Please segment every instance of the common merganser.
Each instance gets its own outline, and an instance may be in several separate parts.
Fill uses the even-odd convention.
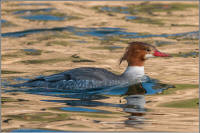
[[[157,50],[154,46],[146,43],[140,42],[131,42],[127,48],[126,48],[125,52],[120,61],[120,65],[123,61],[127,61],[128,65],[125,71],[121,75],[117,75],[107,70],[102,68],[82,67],[69,70],[56,74],[55,74],[48,76],[40,76],[30,80],[24,83],[13,85],[15,87],[27,86],[28,87],[43,87],[63,89],[75,89],[73,88],[82,89],[95,88],[97,87],[106,86],[106,84],[110,84],[110,81],[112,81],[111,85],[115,80],[115,83],[120,84],[120,82],[129,81],[133,82],[140,79],[145,75],[144,72],[144,63],[146,59],[153,57],[166,57],[170,55],[163,53],[162,53]],[[103,85],[101,84],[104,83]]]

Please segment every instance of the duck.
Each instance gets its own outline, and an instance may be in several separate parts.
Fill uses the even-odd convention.
[[[118,75],[118,74],[113,73],[103,68],[87,67],[82,67],[76,68],[59,73],[47,76],[39,76],[35,78],[31,79],[26,82],[18,84],[13,85],[13,87],[42,87],[55,88],[64,90],[71,89],[81,89],[81,90],[101,87],[104,86],[111,86],[114,84],[120,84],[125,82],[134,83],[141,80],[145,75],[144,68],[144,64],[147,59],[155,57],[167,57],[171,55],[159,51],[156,47],[150,44],[142,42],[136,42],[138,41],[134,42],[130,42],[119,62],[119,66],[123,61],[126,61],[128,65],[124,72],[123,73]]]

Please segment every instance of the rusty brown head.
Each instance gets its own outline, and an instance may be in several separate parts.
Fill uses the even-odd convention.
[[[155,46],[142,42],[132,42],[128,44],[130,45],[126,48],[126,49],[124,54],[120,60],[120,64],[123,63],[121,62],[125,60],[127,61],[129,66],[144,66],[144,62],[147,58],[151,57],[160,56],[164,57],[169,56],[169,55],[162,53],[157,50]]]

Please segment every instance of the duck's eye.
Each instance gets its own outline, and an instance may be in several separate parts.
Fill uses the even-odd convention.
[[[150,49],[146,49],[147,53],[148,52],[152,51]]]

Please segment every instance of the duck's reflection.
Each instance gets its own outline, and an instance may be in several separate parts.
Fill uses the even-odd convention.
[[[130,115],[128,116],[128,120],[125,121],[125,124],[131,125],[142,124],[144,120],[144,117],[143,117],[145,114],[146,110],[144,106],[145,106],[145,98],[144,93],[145,95],[146,91],[143,87],[142,84],[138,84],[130,86],[129,86],[128,90],[126,94],[127,95],[129,96],[125,97],[126,101],[126,103],[124,107],[123,106],[123,111],[129,113]]]

